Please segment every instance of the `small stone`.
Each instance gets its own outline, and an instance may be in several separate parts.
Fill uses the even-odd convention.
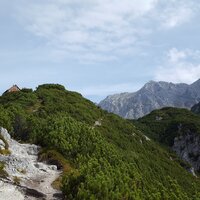
[[[39,164],[37,162],[34,166],[37,168],[39,168]]]
[[[57,166],[56,165],[52,165],[48,167],[50,168],[48,169],[56,171],[57,170]]]

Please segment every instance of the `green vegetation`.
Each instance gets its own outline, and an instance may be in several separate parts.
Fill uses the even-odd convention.
[[[4,170],[5,164],[2,162],[0,162],[0,178],[7,178],[8,176],[7,172]]]
[[[13,179],[14,184],[19,185],[21,180],[19,177],[15,176]]]
[[[11,154],[10,150],[4,149],[2,150],[1,148],[0,153],[0,154],[5,155],[10,155]]]
[[[8,143],[5,138],[1,135],[1,132],[0,135],[0,140],[2,140],[5,145],[5,149],[0,149],[0,154],[4,155],[8,155],[12,152],[10,152]]]
[[[182,135],[189,133],[187,132],[192,132],[198,134],[200,134],[200,117],[197,115],[188,110],[184,109],[174,108],[162,108],[164,109],[154,111],[148,115],[138,120],[139,121],[134,123],[139,129],[144,131],[149,137],[167,146],[172,146],[174,141],[174,137]]]
[[[22,174],[26,174],[26,170],[24,169],[17,169],[18,172]]]
[[[63,174],[57,179],[52,183],[53,188],[60,190],[62,186],[62,181],[63,175],[66,175],[71,173],[77,170],[71,165],[71,163],[67,160],[65,159],[63,155],[54,150],[46,149],[42,149],[39,154],[39,160],[40,162],[44,161],[48,164],[52,165],[56,165],[58,170],[62,170],[63,172]]]
[[[102,110],[90,101],[85,99],[78,93],[65,90],[63,86],[51,84],[46,84],[38,87],[35,91],[25,90],[15,93],[7,93],[0,97],[0,125],[6,128],[11,132],[13,136],[19,140],[31,142],[41,145],[43,149],[40,153],[40,160],[45,160],[51,164],[55,164],[63,170],[62,180],[57,180],[54,187],[61,187],[66,199],[105,200],[113,199],[120,200],[169,200],[173,199],[176,200],[198,199],[200,190],[200,181],[191,175],[176,162],[170,160],[170,153],[164,150],[152,141],[148,141],[143,135],[139,128],[130,121],[126,120]],[[94,126],[95,122],[101,120],[101,126]]]

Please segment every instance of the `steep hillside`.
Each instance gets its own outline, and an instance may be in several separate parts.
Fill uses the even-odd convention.
[[[200,102],[194,105],[193,106],[191,109],[192,112],[196,114],[200,114]]]
[[[60,186],[66,199],[97,199],[101,200],[118,199],[139,199],[143,200],[170,199],[198,199],[200,194],[200,181],[185,170],[180,164],[178,159],[171,160],[172,154],[166,151],[154,142],[148,138],[130,121],[123,119],[116,115],[107,113],[88,100],[84,99],[80,94],[68,91],[62,86],[58,85],[49,84],[40,86],[34,91],[28,89],[24,89],[19,92],[5,94],[0,97],[0,126],[7,128],[15,138],[41,145],[43,149],[40,153],[40,160],[46,160],[46,163],[55,164],[64,171],[61,179],[57,180],[55,184],[59,187]],[[4,170],[2,166],[0,170]]]
[[[119,115],[125,118],[132,119],[136,119],[150,113],[151,111],[165,107],[171,107],[186,108],[190,109],[193,105],[200,101],[200,80],[199,80],[190,85],[184,84],[185,83],[180,84],[176,84],[164,82],[159,82],[151,81],[146,84],[138,91],[134,93],[125,93],[108,96],[105,100],[101,101],[99,105],[104,109],[108,111]]]
[[[200,172],[200,117],[194,114],[190,111],[185,109],[171,108],[162,108],[164,109],[154,111],[148,115],[138,120],[137,125],[144,132],[151,138],[157,141],[165,146],[169,147],[176,152],[179,157],[184,160],[191,164],[195,171],[198,173]]]

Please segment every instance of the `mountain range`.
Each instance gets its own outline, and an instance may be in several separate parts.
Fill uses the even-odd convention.
[[[189,85],[190,84],[181,83],[177,84],[160,81],[160,82],[151,81],[145,84],[141,89],[136,92],[130,93],[123,93],[119,94],[111,95],[106,98],[99,103],[99,106],[103,109],[121,116],[121,117],[129,119],[136,119],[148,114],[155,109],[159,109],[165,107],[171,107],[184,108],[191,109],[192,106],[200,101],[200,79],[195,82]]]
[[[56,84],[45,84],[37,86],[36,90],[28,89],[7,92],[0,96],[0,138],[0,199],[17,199],[22,200],[37,199],[58,200],[59,198],[69,200],[78,200],[82,199],[89,200],[129,200],[183,200],[200,199],[200,182],[199,178],[200,166],[200,116],[186,109],[168,108],[154,111],[150,114],[138,120],[127,120],[117,115],[103,110],[92,102],[84,98],[78,93],[66,90],[64,86]]]

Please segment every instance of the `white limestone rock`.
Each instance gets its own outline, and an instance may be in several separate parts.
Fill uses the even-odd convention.
[[[5,150],[5,144],[1,139],[0,142],[0,150]]]
[[[191,164],[192,168],[195,171],[199,171],[200,169],[200,138],[199,134],[194,133],[190,131],[187,131],[189,132],[185,135],[180,136],[175,138],[174,141],[173,147],[172,148],[180,158]]]
[[[0,200],[24,200],[25,198],[24,194],[20,191],[17,188],[17,187],[11,184],[5,183],[2,181],[0,181]]]
[[[8,174],[10,180],[14,180],[14,177],[18,177],[20,180],[20,185],[37,191],[47,196],[47,199],[54,199],[53,194],[60,192],[52,188],[51,183],[60,176],[61,172],[62,171],[58,171],[56,165],[48,165],[44,163],[38,161],[38,154],[40,147],[35,145],[29,144],[22,144],[12,139],[9,134],[5,129],[1,129],[2,134],[3,132],[3,137],[7,140],[11,154],[9,155],[0,155],[0,161],[3,161],[5,164],[5,170]],[[16,198],[12,198],[18,200],[24,199],[16,189],[16,188],[11,187],[11,190],[9,190],[7,185],[4,185],[5,190],[3,194],[3,198],[7,200],[7,194],[12,191],[15,195],[16,190]],[[0,192],[0,200],[2,196]]]
[[[3,128],[0,128],[1,135],[3,136],[6,141],[11,139],[11,137],[7,130]]]

